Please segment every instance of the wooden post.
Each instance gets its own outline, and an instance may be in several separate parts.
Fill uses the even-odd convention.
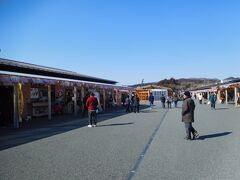
[[[148,97],[146,97],[146,100],[147,102],[150,95],[150,90],[148,90]]]
[[[117,106],[119,106],[118,95],[119,97],[118,89],[113,90],[116,92],[115,97],[116,102],[115,102]]]
[[[48,85],[48,120],[51,120],[51,116],[52,110],[51,105],[52,107],[51,102],[51,85]]]
[[[122,106],[122,101],[123,97],[121,96],[123,96],[121,91],[119,91],[120,95],[119,97],[120,99],[120,106]]]
[[[14,128],[19,128],[19,117],[18,102],[18,90],[19,86],[17,83],[15,86],[14,84],[13,101],[14,111],[13,124]]]
[[[225,104],[228,104],[228,92],[226,88],[225,91]]]
[[[113,102],[112,106],[115,107],[115,102],[116,98],[115,94],[116,96],[115,91],[113,88],[112,93],[112,104]]]
[[[220,99],[222,98],[220,98],[221,94],[221,91],[219,91],[221,90],[217,91],[217,102],[220,103]],[[208,100],[209,100],[209,99],[208,98]]]
[[[235,107],[237,107],[237,98],[238,100],[237,93],[237,87],[234,87],[235,100]]]
[[[83,100],[85,96],[85,93],[83,85],[81,88],[81,95],[82,107],[79,108],[81,108],[81,112],[83,112],[83,107],[84,109],[85,104],[83,104]]]
[[[74,115],[77,116],[77,88],[78,87],[74,86]]]
[[[81,89],[81,93],[82,101],[85,96],[84,87],[82,85]]]
[[[105,111],[106,107],[106,90],[104,88],[103,93],[103,108]]]

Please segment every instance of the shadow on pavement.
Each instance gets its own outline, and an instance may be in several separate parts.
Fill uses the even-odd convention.
[[[80,118],[80,116],[76,117],[67,115],[69,116],[58,117],[54,117],[52,120],[42,119],[40,120],[35,122],[31,122],[25,126],[18,129],[8,128],[0,129],[0,151],[6,149],[18,146],[24,144],[28,143],[45,138],[47,138],[58,134],[65,133],[69,131],[88,126],[88,118]],[[98,116],[98,122],[109,120],[109,119],[121,116],[126,115],[125,108],[120,108],[122,109],[115,110],[108,112],[100,113]],[[149,106],[141,105],[140,108],[141,110]],[[128,123],[124,124],[114,124],[117,125],[128,125]],[[114,125],[113,123],[112,126]]]
[[[100,125],[96,126],[99,127],[112,126],[118,126],[127,125],[131,125],[135,123],[115,123],[117,124],[112,124]]]
[[[226,110],[230,108],[228,108],[217,108],[214,110]]]
[[[200,136],[198,139],[199,140],[203,140],[213,138],[225,136],[230,134],[233,132],[225,132],[223,133],[219,133],[207,135]]]
[[[152,109],[146,109],[141,111],[139,112],[141,113],[155,113],[159,111]]]

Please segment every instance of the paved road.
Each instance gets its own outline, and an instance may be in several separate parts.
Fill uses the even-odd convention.
[[[194,125],[201,135],[199,140],[191,141],[187,141],[183,139],[185,134],[180,115],[181,108],[166,110],[156,106],[153,110],[146,109],[137,114],[132,113],[126,114],[120,112],[101,115],[98,128],[86,128],[86,122],[77,120],[55,126],[36,129],[6,136],[0,137],[0,180],[11,179],[19,179],[29,180],[36,179],[54,179],[58,180],[65,179],[114,180],[129,179],[184,179],[239,179],[240,175],[240,122],[240,109],[236,109],[231,106],[226,106],[222,105],[217,107],[218,109],[213,111],[206,105],[197,105],[196,114],[196,122]]]

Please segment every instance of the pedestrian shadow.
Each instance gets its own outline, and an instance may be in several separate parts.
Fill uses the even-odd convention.
[[[100,127],[113,126],[118,126],[127,125],[131,125],[135,123],[130,122],[132,123],[121,123],[111,124],[99,125],[96,127]]]
[[[152,109],[150,110],[145,110],[139,111],[142,113],[155,113],[159,111]]]
[[[233,132],[223,132],[225,133],[221,133],[211,134],[207,135],[199,136],[198,140],[202,140],[214,138],[225,136],[230,134]]]
[[[230,108],[228,108],[215,108],[215,110],[226,110]]]
[[[28,126],[17,129],[7,129],[2,132],[4,130],[0,129],[0,152],[2,150],[3,150],[14,147],[24,144],[36,141],[42,139],[47,138],[70,131],[86,127],[88,124],[88,118],[77,118],[73,116],[66,116],[62,118],[60,117],[56,117],[49,121],[50,120],[45,119],[41,119],[41,123],[40,121],[36,123],[29,123],[29,125]],[[98,122],[101,122],[118,117],[126,115],[125,110],[123,109],[119,109],[121,110],[101,113],[98,116]],[[128,125],[129,124],[124,124],[119,123],[114,125]],[[140,108],[144,108],[147,106],[143,106]]]

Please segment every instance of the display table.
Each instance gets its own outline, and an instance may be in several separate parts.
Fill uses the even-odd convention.
[[[37,117],[43,116],[47,116],[48,114],[48,102],[33,102],[32,105],[32,116]]]

